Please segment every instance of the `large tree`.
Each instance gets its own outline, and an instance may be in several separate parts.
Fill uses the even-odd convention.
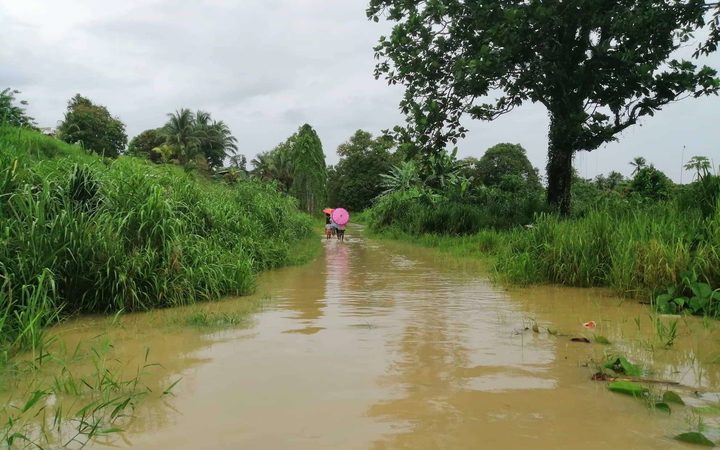
[[[163,128],[163,131],[166,136],[166,143],[177,149],[179,159],[182,164],[186,164],[194,159],[199,151],[200,140],[196,128],[195,115],[188,109],[182,108],[174,113],[168,114],[169,119]]]
[[[67,143],[78,143],[88,150],[105,156],[116,157],[123,151],[127,143],[127,137],[124,123],[118,118],[111,115],[105,106],[95,104],[90,100],[77,93],[68,103],[64,119],[58,127],[58,137]]]
[[[526,155],[526,151],[520,144],[500,143],[488,149],[476,164],[476,172],[480,182],[487,186],[491,186],[495,187],[500,186],[510,177],[516,178],[527,190],[537,190],[541,189],[539,178],[537,172],[528,159]]]
[[[373,200],[383,192],[383,175],[391,171],[393,160],[390,151],[392,144],[386,137],[374,138],[371,133],[358,129],[349,140],[338,147],[337,153],[340,157],[338,164],[328,172],[329,200],[331,206],[341,206],[356,211],[360,211],[370,206]]]
[[[325,157],[319,137],[314,129],[308,124],[304,124],[299,129],[293,142],[291,153],[291,158],[293,170],[293,180],[291,192],[299,201],[301,209],[309,213],[316,213],[320,211],[327,199],[327,192],[326,188],[327,174],[325,162]]]
[[[370,0],[368,16],[377,21],[383,15],[396,23],[390,36],[381,38],[375,52],[380,61],[376,68],[376,77],[385,76],[391,84],[404,84],[407,88],[400,107],[408,119],[407,127],[399,131],[418,148],[426,152],[437,152],[466,134],[460,120],[465,113],[476,119],[492,120],[527,101],[538,102],[546,106],[550,121],[547,171],[548,179],[548,201],[564,213],[569,213],[573,155],[578,151],[596,149],[645,116],[651,116],[666,104],[686,96],[699,96],[717,92],[720,86],[715,70],[675,58],[675,51],[688,42],[691,32],[705,26],[705,16],[714,3],[695,0],[485,0]]]
[[[228,126],[222,121],[214,121],[209,113],[202,111],[195,112],[195,122],[196,132],[199,138],[199,150],[203,153],[207,160],[210,167],[215,168],[223,167],[224,159],[237,153],[237,140],[232,134]]]
[[[309,213],[317,213],[327,199],[327,173],[321,141],[315,131],[310,125],[306,124],[284,142],[276,146],[273,150],[259,154],[252,162],[254,168],[250,173],[255,177],[265,181],[276,181],[281,190],[290,194],[298,199],[300,208]]]

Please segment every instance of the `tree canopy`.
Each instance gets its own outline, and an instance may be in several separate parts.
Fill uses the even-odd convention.
[[[182,108],[174,113],[168,114],[169,120],[161,130],[166,139],[165,143],[174,149],[174,155],[181,164],[206,164],[211,169],[216,169],[222,167],[226,158],[236,154],[237,150],[237,140],[232,134],[228,126],[222,121],[213,120],[210,113],[199,110],[194,113],[188,109]]]
[[[157,153],[152,150],[166,143],[166,136],[161,128],[155,129],[147,129],[131,139],[128,145],[127,155],[146,158],[157,162],[159,161],[159,157]]]
[[[382,175],[388,173],[392,167],[393,158],[390,150],[392,143],[385,137],[374,138],[371,133],[358,129],[349,140],[338,147],[337,152],[340,157],[339,161],[328,173],[328,190],[329,202],[331,206],[341,206],[354,211],[360,211],[369,207],[374,199],[383,192],[382,184],[383,180]]]
[[[327,172],[325,164],[325,157],[320,139],[314,129],[309,124],[304,124],[299,130],[272,150],[258,154],[252,161],[254,167],[251,173],[254,177],[266,181],[276,181],[282,191],[286,192],[298,199],[300,208],[309,213],[318,212],[327,198]]]
[[[64,119],[58,127],[58,137],[65,142],[81,144],[85,149],[104,156],[117,157],[124,149],[127,143],[127,136],[125,132],[125,124],[116,117],[112,116],[105,106],[95,104],[86,97],[76,94],[68,103]]]
[[[20,91],[7,88],[0,91],[0,124],[7,124],[12,126],[35,128],[35,120],[27,114],[24,107],[28,104],[26,100],[17,100],[15,96],[20,93]]]
[[[539,190],[541,187],[536,169],[532,166],[526,155],[526,150],[519,144],[500,143],[488,149],[476,164],[476,172],[480,182],[489,187],[501,187],[510,182],[509,177],[513,177],[517,182],[520,187],[531,190]]]
[[[426,153],[437,152],[466,135],[460,119],[465,113],[476,119],[493,120],[527,101],[542,103],[548,111],[550,120],[547,170],[548,180],[548,201],[562,212],[569,213],[573,155],[578,151],[596,149],[645,116],[652,116],[666,104],[686,96],[699,96],[718,92],[720,85],[715,70],[674,58],[674,52],[689,41],[692,32],[705,26],[705,15],[713,3],[701,1],[662,0],[581,0],[559,1],[492,0],[471,2],[462,0],[370,0],[368,16],[377,21],[383,16],[396,23],[390,36],[381,38],[375,54],[380,61],[376,68],[376,77],[385,76],[390,84],[400,83],[407,87],[400,109],[407,115],[407,127],[397,130],[400,137]]]
[[[635,173],[630,185],[632,191],[644,198],[655,200],[661,200],[670,198],[673,185],[672,181],[661,171],[651,165],[642,167]]]

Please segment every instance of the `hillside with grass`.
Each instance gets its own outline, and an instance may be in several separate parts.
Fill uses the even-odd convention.
[[[6,358],[18,350],[35,346],[41,342],[43,328],[64,316],[80,313],[103,313],[119,311],[137,311],[211,300],[227,295],[241,295],[253,291],[255,273],[294,262],[292,246],[310,237],[312,220],[297,209],[297,201],[278,192],[273,185],[247,180],[229,183],[212,180],[175,165],[156,165],[146,160],[125,156],[114,159],[104,158],[31,130],[6,126],[0,128],[0,306],[0,350]]]

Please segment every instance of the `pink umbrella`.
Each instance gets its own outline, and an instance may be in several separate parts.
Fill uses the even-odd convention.
[[[343,208],[337,208],[332,211],[331,216],[332,219],[337,225],[342,226],[346,225],[349,221],[350,216],[348,212]]]

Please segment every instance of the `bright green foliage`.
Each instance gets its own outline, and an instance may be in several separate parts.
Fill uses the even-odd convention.
[[[633,382],[623,381],[616,381],[608,384],[608,389],[613,392],[621,393],[626,395],[630,395],[634,397],[642,397],[646,396],[649,392],[647,388],[639,384]]]
[[[21,92],[17,90],[12,90],[9,88],[5,88],[0,93],[0,125],[6,125],[18,127],[23,127],[34,128],[35,124],[34,119],[26,114],[25,107],[28,103],[23,100],[18,101],[15,96]]]
[[[635,210],[627,210],[619,203],[610,203],[604,207],[599,206],[581,218],[566,220],[553,216],[542,216],[536,221],[533,229],[513,231],[507,238],[508,245],[499,251],[497,265],[498,271],[514,274],[510,279],[522,283],[549,282],[577,286],[610,286],[621,294],[648,298],[651,294],[675,283],[681,279],[682,274],[693,270],[712,285],[720,285],[720,220],[720,214],[705,220],[698,210],[684,210],[672,204],[657,204],[639,207]]]
[[[79,144],[85,149],[103,156],[116,157],[124,150],[127,143],[127,136],[125,132],[125,125],[117,117],[112,117],[105,106],[94,104],[88,99],[77,93],[68,103],[67,111],[62,122],[58,128],[58,137],[64,141],[73,144]]]
[[[149,129],[142,132],[130,140],[126,154],[132,156],[153,160],[155,162],[160,162],[160,158],[156,152],[153,152],[154,149],[163,145],[166,141],[166,136],[162,129]]]
[[[389,150],[392,144],[385,137],[373,138],[372,134],[358,129],[349,140],[338,147],[337,152],[340,157],[339,163],[328,172],[328,189],[329,205],[340,206],[353,211],[360,211],[369,207],[374,199],[382,193],[382,174],[386,174],[390,171],[393,157]]]
[[[255,178],[265,181],[276,181],[281,191],[289,193],[298,199],[301,209],[309,213],[318,213],[323,207],[327,199],[327,170],[325,164],[325,158],[320,140],[314,129],[306,123],[293,135],[270,151],[259,154],[252,162],[254,167],[251,173]]]
[[[606,369],[611,369],[614,373],[619,374],[623,374],[629,376],[641,376],[642,372],[641,368],[630,362],[623,356],[615,356],[610,358],[609,358],[607,362],[602,366]]]
[[[696,273],[683,274],[681,282],[676,286],[672,286],[667,289],[667,292],[659,295],[655,299],[655,306],[659,312],[663,313],[676,314],[686,310],[693,314],[700,315],[706,315],[714,317],[720,316],[720,288],[714,290],[711,285],[705,282],[699,280]]]
[[[251,181],[239,182],[231,186],[198,178],[174,166],[157,165],[135,158],[123,157],[110,161],[88,155],[78,148],[31,131],[0,127],[0,342],[0,351],[35,345],[44,324],[54,321],[57,313],[127,311],[169,306],[214,299],[224,295],[246,293],[252,290],[255,272],[291,262],[291,244],[309,235],[311,225],[308,216],[298,213],[294,200],[279,194],[271,186]]]
[[[615,2],[576,0],[560,1],[489,0],[485,1],[445,0],[370,0],[368,16],[377,21],[382,15],[396,23],[390,36],[382,37],[375,51],[379,61],[374,74],[386,77],[390,84],[402,84],[407,88],[400,107],[407,117],[407,127],[398,131],[401,142],[409,142],[427,154],[438,152],[465,135],[461,120],[465,113],[476,119],[492,120],[528,101],[541,103],[548,111],[550,118],[547,175],[549,203],[565,214],[569,213],[573,155],[578,151],[597,149],[644,116],[652,116],[666,104],[686,95],[699,96],[718,92],[720,83],[713,68],[697,66],[690,61],[673,59],[674,51],[687,44],[690,34],[706,25],[704,17],[712,3],[700,1],[663,0],[619,1]],[[490,94],[497,100],[486,103]]]
[[[376,232],[391,227],[403,233],[415,234],[432,233],[456,235],[472,234],[487,228],[504,228],[531,223],[534,213],[543,210],[542,193],[540,189],[529,190],[523,177],[509,175],[502,178],[498,186],[487,187],[466,176],[469,171],[467,162],[456,161],[456,151],[450,152],[439,152],[422,159],[419,164],[411,159],[391,168],[390,172],[381,176],[382,180],[383,194],[368,212],[369,224]]]
[[[640,168],[635,174],[630,184],[631,191],[643,198],[654,200],[662,200],[670,198],[672,192],[673,184],[671,180],[661,171],[651,165],[649,166]]]
[[[489,148],[480,159],[475,166],[479,181],[489,187],[498,187],[505,190],[540,190],[541,188],[537,171],[531,164],[526,155],[526,150],[518,144],[501,143]]]

